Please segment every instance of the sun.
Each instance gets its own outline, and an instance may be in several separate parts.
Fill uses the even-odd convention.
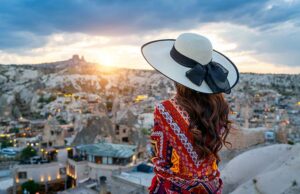
[[[114,54],[109,52],[105,51],[98,49],[100,50],[96,49],[98,50],[94,50],[87,53],[86,52],[87,57],[88,55],[89,61],[96,63],[100,65],[112,67],[116,66],[116,62]]]
[[[112,67],[115,66],[114,60],[112,56],[110,55],[99,55],[95,58],[97,58],[96,61],[98,63],[101,65],[108,66]]]

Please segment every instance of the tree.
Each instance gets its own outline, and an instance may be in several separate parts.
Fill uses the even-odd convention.
[[[32,147],[30,146],[28,146],[22,150],[21,155],[22,156],[20,156],[22,160],[27,160],[32,157],[37,155],[37,151]]]
[[[10,141],[12,140],[10,140],[6,137],[2,138],[0,138],[0,141],[1,149],[9,147],[12,147],[13,145],[14,144]]]
[[[149,129],[145,128],[142,128],[141,131],[143,135],[150,135],[151,134]]]
[[[15,134],[19,133],[20,129],[19,131],[19,128],[15,127],[11,128],[9,130],[10,133],[17,133]]]
[[[35,193],[39,191],[40,189],[40,185],[32,180],[28,180],[30,181],[25,182],[21,185],[22,189],[22,193],[24,193],[25,188],[27,192],[31,194],[31,193]]]

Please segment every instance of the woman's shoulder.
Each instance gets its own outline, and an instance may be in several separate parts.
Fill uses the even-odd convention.
[[[177,97],[174,97],[161,101],[155,105],[155,112],[159,111],[162,112],[169,112],[170,114],[170,116],[174,116],[175,113],[177,116],[178,112],[180,116],[188,123],[189,123],[189,116],[187,112],[184,109],[178,102],[176,98]]]
[[[158,117],[165,117],[168,112],[170,112],[170,99],[167,99],[160,101],[156,103],[155,102],[154,109],[154,116],[157,120]]]
[[[155,103],[154,108],[155,110],[163,106],[165,107],[167,104],[171,102],[171,99],[166,99]]]
[[[154,114],[160,112],[171,112],[169,111],[175,108],[173,103],[172,102],[172,98],[168,98],[170,99],[167,99],[160,101],[156,103],[155,102],[154,110]]]

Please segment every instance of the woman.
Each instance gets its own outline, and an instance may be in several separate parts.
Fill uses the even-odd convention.
[[[201,35],[185,33],[179,36],[176,40],[168,39],[153,41],[143,45],[142,50],[143,55],[147,62],[158,71],[167,77],[175,81],[177,94],[173,98],[163,101],[155,106],[154,115],[154,127],[151,134],[151,141],[153,149],[153,156],[152,161],[154,165],[155,176],[153,177],[151,186],[149,187],[150,193],[168,193],[218,194],[222,194],[222,182],[217,164],[220,160],[218,153],[225,143],[230,127],[230,122],[228,119],[229,107],[222,94],[225,93],[229,94],[238,81],[239,75],[237,68],[229,59],[222,54],[214,50],[209,40]]]

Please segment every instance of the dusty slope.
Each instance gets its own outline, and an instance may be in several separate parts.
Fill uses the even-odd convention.
[[[300,184],[300,144],[292,145],[294,146],[283,144],[278,144],[254,149],[241,154],[229,162],[221,172],[224,183],[224,194],[228,193],[235,194],[286,194],[286,193],[293,194],[299,194]]]

